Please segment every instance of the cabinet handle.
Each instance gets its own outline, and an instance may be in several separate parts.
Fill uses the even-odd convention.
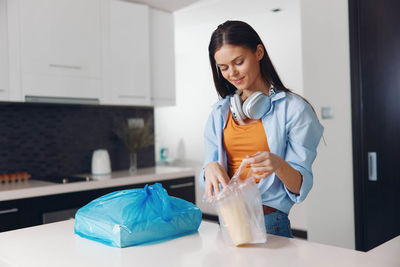
[[[152,100],[173,100],[173,98],[167,97],[151,97]]]
[[[376,161],[377,157],[376,152],[368,152],[368,171],[369,181],[377,181],[377,165]]]
[[[148,97],[146,96],[139,96],[125,95],[120,95],[117,97],[122,98],[141,98],[144,99]]]
[[[11,208],[13,209],[0,210],[0,214],[4,214],[15,213],[19,211],[18,208]]]
[[[194,182],[188,182],[186,183],[178,184],[170,185],[170,189],[174,189],[186,187],[193,186],[194,184]]]
[[[49,67],[59,68],[70,69],[74,69],[79,70],[82,68],[79,66],[68,65],[56,64],[49,64]]]

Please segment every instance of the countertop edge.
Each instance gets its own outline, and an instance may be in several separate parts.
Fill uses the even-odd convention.
[[[395,253],[387,254],[386,258],[374,258],[364,252],[316,243],[304,240],[287,238],[281,236],[269,235],[266,244],[249,244],[242,247],[230,247],[223,240],[219,227],[216,223],[202,222],[196,234],[188,235],[162,242],[149,245],[127,247],[122,249],[110,247],[100,243],[77,236],[73,234],[74,219],[60,222],[53,223],[0,233],[0,261],[12,263],[13,266],[53,266],[58,262],[60,257],[67,257],[64,266],[131,266],[133,261],[142,266],[157,266],[161,265],[168,266],[221,266],[221,258],[229,266],[241,266],[245,264],[252,266],[262,266],[266,265],[281,266],[374,266],[399,266],[390,259],[396,257]],[[56,241],[65,245],[61,247],[53,245]]]
[[[57,184],[49,183],[45,185],[36,187],[0,191],[0,201],[6,201],[29,198],[51,195],[83,191],[122,186],[131,184],[150,183],[160,181],[176,179],[195,176],[195,170],[191,168],[152,167],[141,170],[137,175],[130,176],[128,172],[122,171],[112,173],[113,178],[109,179],[98,180],[87,182],[78,182],[67,184]]]

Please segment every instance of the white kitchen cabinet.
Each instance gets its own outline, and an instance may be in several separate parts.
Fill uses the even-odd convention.
[[[149,6],[125,1],[111,0],[109,8],[109,43],[105,45],[109,48],[109,53],[105,52],[109,66],[105,66],[105,73],[109,75],[105,88],[108,92],[106,95],[106,104],[147,106],[150,105],[150,70],[149,27]]]
[[[8,47],[7,24],[7,17],[6,8],[7,8],[5,0],[0,0],[0,101],[9,101],[9,79],[8,74],[9,76],[8,65]]]
[[[101,4],[100,0],[18,0],[18,7],[19,29],[11,29],[20,32],[20,40],[21,84],[23,100],[27,96],[36,96],[70,98],[82,98],[99,99],[102,95],[101,83],[102,57]]]
[[[142,106],[175,105],[174,33],[173,14],[150,8],[142,4],[119,0],[0,0],[0,78],[0,100],[23,101],[37,97],[59,102],[69,102],[75,99],[92,100],[99,100],[101,104]]]
[[[152,105],[156,106],[175,105],[175,64],[174,41],[174,23],[173,14],[155,9],[151,9],[150,14],[150,30],[151,80]]]

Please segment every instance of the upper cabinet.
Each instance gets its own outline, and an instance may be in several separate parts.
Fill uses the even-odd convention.
[[[100,0],[20,0],[19,11],[20,18],[21,84],[23,97],[30,96],[92,98],[99,99],[102,94],[101,89],[101,63],[102,65]]]
[[[174,25],[173,14],[153,9],[150,12],[150,45],[151,51],[150,55],[151,61],[151,82],[152,104],[156,106],[175,105],[175,64],[174,41]]]
[[[30,101],[95,103],[117,105],[138,105],[142,106],[161,105],[175,105],[175,95],[174,38],[173,14],[151,9],[146,5],[120,0],[0,0],[0,56],[7,59],[0,61],[0,101],[4,95],[5,100],[18,101]]]
[[[108,92],[105,103],[121,105],[150,105],[150,60],[149,37],[149,6],[124,1],[112,0],[109,7],[109,36],[108,41],[109,57],[108,59],[106,50],[105,60],[110,64],[105,64],[105,79],[105,91]]]
[[[0,0],[0,101],[9,101],[9,86],[8,79],[9,81],[8,72],[8,46],[7,25],[6,0]]]

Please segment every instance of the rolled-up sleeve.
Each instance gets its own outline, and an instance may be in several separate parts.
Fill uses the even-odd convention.
[[[203,188],[205,187],[204,170],[205,166],[211,162],[216,161],[218,161],[218,149],[216,135],[215,123],[214,122],[213,114],[211,113],[207,121],[204,132],[205,157],[201,172],[199,176],[199,182],[201,187]]]
[[[284,185],[286,191],[291,200],[296,203],[300,203],[305,199],[312,187],[313,183],[312,163],[314,162],[317,152],[317,147],[320,141],[323,131],[323,127],[319,122],[317,117],[310,105],[305,103],[301,111],[293,112],[287,122],[288,138],[285,159],[292,167],[301,173],[302,177],[302,183],[299,195],[292,192]]]

